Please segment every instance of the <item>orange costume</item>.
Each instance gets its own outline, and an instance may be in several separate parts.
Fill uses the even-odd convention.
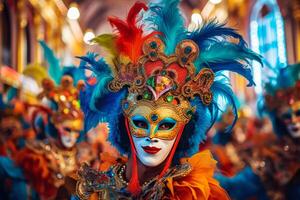
[[[57,191],[64,183],[64,177],[70,174],[76,170],[78,165],[76,156],[77,152],[75,147],[71,149],[65,150],[58,148],[54,141],[29,141],[26,145],[26,147],[19,152],[16,157],[17,159],[16,161],[18,165],[22,167],[24,173],[29,182],[38,193],[42,197],[49,199],[49,198],[53,198],[57,195]]]
[[[216,162],[212,157],[211,152],[207,150],[196,154],[189,158],[182,158],[180,161],[180,165],[178,165],[169,169],[164,177],[160,178],[156,177],[149,181],[143,185],[142,193],[139,199],[166,199],[179,200],[183,199],[188,200],[217,200],[221,199],[223,200],[230,199],[226,192],[213,177],[216,166]],[[125,165],[123,164],[117,164],[105,173],[97,171],[85,165],[79,170],[79,180],[77,184],[77,195],[83,199],[109,199],[108,196],[112,196],[112,199],[131,199],[130,194],[126,194],[122,192],[122,188],[126,187],[128,184],[120,175]],[[111,184],[109,189],[104,187],[107,184]]]
[[[79,82],[76,89],[73,85],[73,81],[72,77],[66,75],[61,77],[61,83],[59,86],[55,86],[53,81],[49,79],[43,79],[43,90],[38,97],[42,98],[46,97],[49,102],[49,106],[41,105],[30,105],[35,109],[32,121],[35,122],[36,117],[45,115],[46,120],[44,120],[46,124],[45,132],[47,133],[48,138],[41,141],[36,139],[27,141],[26,146],[15,155],[15,159],[18,166],[22,168],[24,175],[28,182],[41,198],[52,199],[56,197],[60,187],[64,186],[64,177],[76,171],[78,164],[78,156],[76,143],[83,126],[83,114],[81,110],[78,98],[79,94],[79,90],[83,87]],[[38,128],[33,123],[35,132],[38,132]],[[56,109],[50,109],[54,107]]]

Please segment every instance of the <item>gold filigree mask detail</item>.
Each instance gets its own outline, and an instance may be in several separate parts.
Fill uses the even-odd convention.
[[[132,114],[137,108],[141,106],[145,107],[150,108],[153,110],[163,107],[175,113],[177,117],[173,119],[184,123],[188,123],[192,116],[195,111],[195,108],[190,105],[189,101],[186,100],[180,97],[174,97],[171,93],[167,93],[164,95],[156,101],[150,100],[146,98],[140,97],[139,95],[131,94],[127,97],[127,99],[122,102],[123,111],[125,116],[130,117],[128,116],[132,116]],[[144,97],[148,95],[150,95],[151,94],[145,92]]]
[[[160,39],[154,37],[146,40],[143,47],[143,55],[136,64],[131,63],[127,64],[117,64],[116,69],[115,78],[109,83],[109,89],[116,92],[120,90],[126,85],[128,88],[128,97],[123,102],[123,109],[125,114],[128,115],[137,105],[144,104],[144,102],[155,102],[155,105],[172,105],[176,105],[174,110],[179,113],[182,118],[181,121],[188,122],[190,119],[195,109],[190,106],[189,101],[196,96],[199,97],[204,105],[209,105],[213,98],[212,92],[210,90],[214,80],[214,74],[212,70],[204,67],[199,73],[195,73],[196,69],[193,63],[198,56],[200,51],[197,45],[192,40],[182,40],[177,46],[174,54],[169,56],[164,54],[164,44]]]
[[[154,104],[151,102],[142,102],[136,107],[135,107],[128,117],[130,122],[129,126],[131,134],[136,137],[143,137],[156,138],[164,140],[171,140],[175,139],[180,129],[187,123],[181,113],[176,108],[171,106],[167,104]]]

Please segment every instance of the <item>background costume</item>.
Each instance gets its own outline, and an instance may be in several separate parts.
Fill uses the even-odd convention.
[[[228,178],[221,175],[216,176],[222,185],[229,193],[232,198],[237,199],[245,199],[255,197],[258,199],[299,199],[300,195],[299,190],[300,186],[299,169],[299,138],[291,135],[288,125],[295,127],[291,130],[297,132],[297,121],[299,122],[297,113],[299,110],[299,92],[300,64],[288,66],[282,69],[277,73],[278,77],[272,78],[266,86],[263,102],[260,102],[261,111],[266,112],[272,121],[273,129],[274,134],[267,134],[257,133],[248,143],[248,148],[243,151],[247,154],[245,161],[248,165],[247,167],[232,178]]]
[[[41,198],[52,199],[57,195],[57,191],[64,183],[64,177],[75,171],[79,163],[77,156],[78,153],[75,145],[83,126],[83,114],[80,109],[79,96],[79,90],[84,88],[81,81],[76,82],[77,87],[75,87],[74,78],[76,81],[76,73],[81,70],[70,68],[67,70],[62,70],[58,60],[51,49],[45,43],[41,41],[47,61],[49,62],[49,67],[48,71],[50,78],[40,80],[43,90],[38,97],[40,104],[34,104],[24,103],[27,107],[32,109],[31,114],[31,125],[35,132],[35,138],[28,138],[23,147],[14,152],[13,156],[9,157],[1,157],[0,160],[1,184],[11,186],[11,190],[5,190],[7,194],[7,198],[14,199],[37,199]],[[32,65],[25,71],[34,77],[45,76],[45,73],[40,65]],[[72,137],[72,144],[69,146],[65,144],[70,142]],[[68,74],[73,75],[74,79]]]

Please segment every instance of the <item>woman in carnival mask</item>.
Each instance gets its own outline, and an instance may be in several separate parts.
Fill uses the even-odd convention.
[[[25,146],[13,154],[11,157],[0,157],[0,178],[1,184],[5,185],[5,181],[2,179],[9,180],[11,188],[4,191],[8,199],[38,199],[42,198],[50,199],[55,197],[57,192],[58,188],[64,184],[64,177],[77,169],[78,164],[76,144],[79,136],[79,132],[83,129],[83,114],[80,108],[79,97],[79,90],[83,88],[83,82],[78,80],[83,76],[80,70],[74,67],[61,67],[59,60],[45,42],[39,41],[44,51],[45,57],[49,64],[48,73],[44,67],[37,64],[29,65],[23,73],[29,75],[42,85],[43,91],[38,95],[42,103],[33,105],[24,102],[29,111],[26,114],[30,115],[33,129],[34,129],[36,138],[31,138],[26,141]],[[75,81],[77,87],[73,86]]]
[[[179,1],[173,0],[149,5],[149,9],[144,3],[136,3],[130,10],[125,22],[115,17],[108,18],[110,23],[117,30],[112,34],[103,34],[93,40],[110,51],[111,56],[106,59],[96,59],[97,55],[90,53],[82,59],[81,67],[93,71],[98,84],[93,85],[87,84],[86,89],[82,96],[81,101],[85,116],[85,128],[89,130],[97,125],[101,116],[105,116],[110,126],[110,141],[123,154],[128,155],[128,162],[115,165],[106,172],[96,171],[86,165],[82,166],[78,173],[79,177],[76,189],[77,196],[83,199],[93,198],[106,199],[228,199],[227,194],[212,177],[216,163],[208,150],[197,154],[199,145],[205,137],[206,133],[213,124],[218,112],[217,97],[224,96],[232,105],[236,114],[232,90],[224,80],[218,76],[219,71],[226,70],[237,72],[245,77],[250,81],[249,86],[253,85],[251,74],[248,64],[253,60],[260,61],[260,57],[247,48],[245,42],[240,35],[231,29],[212,21],[204,24],[203,27],[190,32],[184,27],[184,21],[178,8]],[[136,19],[142,10],[147,11],[142,21]],[[237,39],[237,43],[229,42],[230,37]],[[147,27],[149,32],[144,33]]]
[[[277,73],[278,77],[266,84],[263,104],[260,111],[266,112],[271,120],[274,134],[269,135],[263,134],[258,134],[251,143],[253,144],[248,151],[245,161],[249,165],[235,176],[231,178],[224,177],[220,175],[216,176],[222,185],[229,193],[232,198],[237,199],[249,199],[255,196],[259,199],[281,199],[293,200],[299,199],[300,195],[300,158],[299,160],[300,146],[300,64],[290,65],[282,69]]]
[[[53,199],[57,194],[58,189],[64,184],[64,177],[75,171],[79,163],[77,159],[77,152],[76,145],[80,132],[83,128],[83,116],[78,99],[79,95],[78,89],[82,88],[82,84],[80,82],[77,88],[73,86],[73,79],[68,75],[61,77],[61,85],[56,87],[50,78],[43,81],[43,91],[39,97],[48,99],[48,106],[42,105],[35,105],[35,110],[33,114],[33,124],[35,121],[36,117],[43,116],[45,122],[45,128],[47,139],[41,140],[28,140],[24,149],[17,153],[16,158],[16,162],[23,172],[28,184],[35,190],[40,198]],[[36,132],[38,132],[37,126],[33,125]]]

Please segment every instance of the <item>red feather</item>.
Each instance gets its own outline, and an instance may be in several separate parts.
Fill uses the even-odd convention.
[[[145,3],[138,2],[133,5],[128,14],[126,21],[124,21],[116,17],[109,17],[109,21],[111,25],[117,29],[118,33],[116,41],[116,45],[119,52],[124,55],[129,57],[133,63],[137,63],[138,59],[142,54],[142,47],[145,40],[150,37],[158,33],[154,32],[144,36],[143,33],[143,26],[137,26],[138,21],[137,17],[141,10],[148,10],[148,8]]]

